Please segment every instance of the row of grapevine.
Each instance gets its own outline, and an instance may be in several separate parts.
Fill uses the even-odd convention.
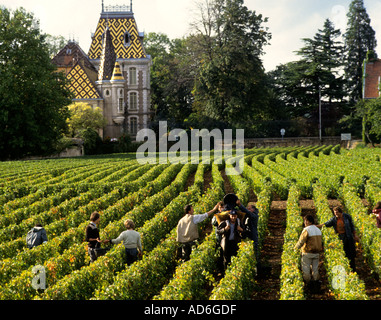
[[[256,262],[252,242],[247,240],[242,242],[237,256],[233,258],[223,278],[217,283],[215,279],[217,256],[215,234],[211,232],[197,244],[188,262],[182,264],[177,258],[176,225],[182,215],[184,204],[193,203],[197,213],[209,211],[224,195],[224,183],[220,170],[234,170],[231,163],[210,166],[214,182],[203,195],[203,176],[209,165],[138,165],[134,158],[124,156],[111,158],[63,161],[35,162],[16,163],[12,170],[6,170],[5,164],[0,164],[0,263],[0,299],[202,299],[250,299],[254,289]],[[364,194],[372,205],[380,199],[379,169],[381,169],[380,154],[364,150],[347,151],[331,146],[314,147],[252,149],[245,152],[245,166],[242,175],[228,176],[230,184],[243,203],[247,204],[251,188],[258,198],[257,206],[261,214],[258,227],[261,242],[267,233],[267,222],[274,194],[287,201],[287,227],[284,239],[280,295],[282,300],[305,299],[303,281],[300,268],[300,252],[293,248],[300,235],[303,225],[299,200],[303,198],[314,199],[319,221],[324,222],[333,216],[327,202],[328,197],[339,196],[355,223],[367,261],[376,273],[381,274],[380,233],[360,198]],[[109,253],[90,265],[85,243],[83,242],[85,229],[91,211],[101,211],[101,238],[116,238],[124,229],[124,219],[133,218],[142,237],[144,252],[143,258],[128,268],[124,263],[124,249],[122,245],[113,246]],[[367,299],[363,283],[356,273],[351,272],[340,241],[331,228],[323,228],[324,253],[329,285],[336,299]],[[25,234],[38,221],[42,221],[50,236],[48,243],[32,250],[25,250]],[[43,292],[38,292],[31,286],[34,275],[32,268],[39,264],[45,267],[48,288]],[[195,172],[195,183],[184,192],[186,180]],[[201,228],[205,229],[211,221],[206,221]]]
[[[322,228],[323,237],[325,264],[328,276],[328,282],[331,290],[337,300],[367,300],[368,298],[365,292],[365,286],[356,273],[352,272],[349,264],[349,260],[346,258],[342,242],[337,236],[332,228]],[[332,218],[332,212],[330,209],[328,201],[328,190],[323,186],[318,184],[314,186],[314,202],[317,209],[317,218],[319,223],[324,223]]]
[[[120,244],[113,247],[107,254],[88,266],[85,266],[69,274],[47,289],[41,297],[43,299],[66,300],[81,299],[90,299],[96,289],[100,288],[110,283],[117,272],[121,272],[126,267],[124,261],[124,246]],[[179,190],[172,191],[173,195],[166,191],[166,197],[172,200],[163,210],[155,214],[150,220],[146,220],[143,226],[136,225],[137,231],[141,233],[143,246],[145,254],[153,249],[168,233],[168,229],[172,229],[171,226],[181,216],[184,207],[186,203],[191,202],[197,198],[201,191],[196,183],[190,190],[179,193]],[[109,238],[115,238],[125,229],[121,227],[126,218],[133,218],[127,214],[127,215],[117,222],[107,226],[101,233],[101,238],[106,238],[106,234]],[[195,165],[185,165],[184,167],[190,169]],[[138,209],[141,212],[138,205],[134,210]]]
[[[140,198],[147,195],[148,191],[152,193],[156,190],[150,186],[140,189],[152,179],[156,179],[154,184],[164,188],[162,177],[166,177],[166,183],[169,184],[173,176],[167,176],[167,171],[172,172],[172,168],[168,168],[166,172],[162,172],[163,167],[158,167],[157,169],[153,168],[138,179],[129,184],[128,190],[140,190],[126,196],[124,189],[117,188],[111,191],[104,186],[103,188],[91,189],[88,192],[82,193],[78,196],[64,202],[56,207],[51,208],[49,211],[34,215],[27,219],[25,223],[20,225],[14,224],[12,230],[10,227],[6,228],[14,233],[21,228],[20,237],[12,241],[6,242],[0,245],[0,256],[4,258],[9,258],[19,250],[24,250],[21,254],[30,254],[29,250],[25,250],[25,235],[28,229],[34,226],[34,222],[50,223],[44,227],[52,239],[59,234],[64,235],[67,230],[71,227],[76,227],[81,223],[87,220],[92,211],[100,210],[115,203],[119,204],[126,201],[132,203]],[[174,170],[172,174],[177,174]],[[46,220],[42,219],[46,216]],[[21,259],[25,259],[24,255]]]
[[[254,246],[253,241],[245,239],[247,240],[242,241],[237,256],[232,258],[232,262],[228,267],[224,277],[214,288],[209,299],[214,300],[245,300],[250,298],[255,288],[255,284],[256,268],[257,262],[255,258]],[[264,239],[266,235],[272,200],[272,185],[268,183],[264,183],[262,190],[258,197],[256,205],[260,213],[258,223],[259,251],[262,248]]]
[[[360,197],[358,196],[354,187],[349,184],[344,184],[343,188],[340,191],[340,196],[344,205],[353,218],[356,229],[359,236],[361,245],[364,251],[364,254],[370,267],[381,277],[381,232],[377,227],[374,218],[368,214],[368,209],[364,206]]]
[[[26,267],[25,262],[29,259],[31,268],[27,271],[28,277],[32,277],[31,267],[36,264],[44,264],[48,268],[47,277],[49,280],[52,273],[52,280],[55,281],[61,276],[63,276],[68,268],[53,261],[57,254],[62,258],[62,262],[66,261],[66,249],[73,251],[69,246],[74,245],[77,254],[71,254],[69,259],[76,263],[71,265],[78,266],[78,261],[83,261],[83,265],[88,259],[82,259],[87,255],[85,247],[81,244],[84,238],[84,233],[87,222],[83,222],[76,228],[71,228],[61,236],[54,238],[44,245],[24,252],[31,257],[25,260],[27,256],[15,257],[18,259],[7,259],[8,264],[4,263],[4,267],[11,265],[10,271],[8,273],[8,278],[12,275],[16,274]],[[150,197],[138,207],[133,208],[138,202],[144,199],[150,193],[146,193],[151,189],[156,189],[153,183],[149,185],[147,190],[144,188],[139,191],[129,195],[116,205],[112,206],[107,210],[103,212],[104,218],[108,217],[106,212],[110,212],[109,219],[103,219],[105,225],[107,220],[111,223],[104,229],[111,230],[113,217],[117,217],[118,212],[124,212],[132,210],[130,217],[135,213],[135,217],[140,217],[143,208],[146,217],[162,203],[159,199],[171,200],[170,194],[175,195],[184,185],[187,178],[190,173],[190,166],[187,166],[178,176],[169,187],[165,188],[161,194],[158,189],[154,201],[149,202]],[[173,180],[173,173],[177,173],[181,165],[174,165],[163,171],[156,181],[160,182],[163,188],[168,182]],[[62,253],[57,251],[63,241],[66,245],[61,249]],[[118,225],[119,229],[125,219],[125,217],[119,217],[123,219]],[[64,272],[56,272],[61,269]],[[26,278],[22,275],[18,278]],[[19,286],[9,286],[16,288]],[[164,194],[169,196],[163,197]],[[54,250],[58,253],[54,253],[53,254]],[[12,294],[12,291],[7,292]],[[17,277],[15,282],[17,283]]]
[[[142,300],[151,298],[158,293],[167,281],[168,273],[172,273],[177,264],[176,257],[176,253],[178,246],[176,242],[176,223],[165,240],[140,261],[127,268],[116,276],[112,284],[96,291],[94,299],[123,299],[132,300],[137,299]],[[217,166],[213,164],[212,171],[213,183],[205,195],[201,196],[194,206],[195,213],[202,213],[206,210],[210,211],[210,206],[215,204],[223,195],[223,191],[222,187],[223,183]],[[192,257],[200,251],[203,252],[203,248],[209,243],[205,242],[193,251]],[[203,171],[199,170],[197,175],[196,180],[203,180]],[[198,260],[200,263],[199,268],[203,267],[203,262]],[[190,263],[189,261],[181,266],[186,266]]]
[[[280,278],[281,283],[280,286],[280,300],[305,300],[303,277],[300,268],[301,256],[299,250],[294,249],[303,228],[303,221],[299,201],[301,194],[300,190],[295,184],[290,187],[287,205],[287,223],[284,238],[283,251],[281,259],[281,264],[282,266]]]

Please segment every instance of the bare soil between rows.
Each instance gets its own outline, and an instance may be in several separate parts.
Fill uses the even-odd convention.
[[[280,294],[281,259],[284,241],[284,236],[287,224],[286,222],[287,216],[287,201],[282,201],[275,195],[271,208],[268,224],[268,232],[263,242],[263,246],[261,252],[261,263],[269,272],[263,276],[258,276],[256,280],[257,286],[252,296],[252,300],[279,300]],[[372,272],[363,255],[361,246],[357,245],[357,252],[356,263],[358,276],[365,284],[367,294],[370,300],[381,300],[381,284],[376,275]],[[317,294],[313,294],[305,287],[306,300],[333,300],[334,296],[330,289],[324,263],[324,254],[322,254],[320,260],[319,269],[321,285],[321,291]],[[300,204],[303,216],[309,214],[316,216],[316,208],[313,200],[305,199],[301,199]],[[224,170],[222,170],[220,175],[224,178],[225,193],[235,193]],[[211,171],[207,171],[204,176],[204,192],[208,189],[213,181]],[[342,205],[340,201],[335,199],[330,199],[329,204],[331,209],[336,206]],[[257,198],[253,191],[250,191],[249,202],[257,202]],[[193,184],[194,175],[188,182],[188,187]],[[211,228],[207,228],[204,232],[211,232]],[[364,205],[369,207],[369,205],[364,199]],[[220,276],[215,279],[220,281]]]
[[[261,255],[261,260],[263,265],[271,269],[271,273],[263,278],[259,277],[257,281],[258,286],[252,297],[253,300],[279,300],[280,296],[280,285],[281,263],[282,250],[284,242],[283,238],[286,228],[287,212],[286,214],[287,201],[281,201],[273,201],[268,224],[268,234],[264,240]],[[381,300],[381,285],[379,280],[370,269],[363,255],[361,246],[357,245],[356,270],[360,279],[364,281],[367,294],[370,300]],[[322,254],[320,260],[319,269],[321,284],[321,291],[317,294],[313,294],[305,287],[306,300],[332,300],[335,298],[329,288],[328,279],[324,264],[324,254]],[[313,200],[301,200],[300,203],[303,215],[311,214],[315,216],[316,210]],[[341,205],[340,201],[334,199],[329,201],[330,207],[332,208],[338,205]]]

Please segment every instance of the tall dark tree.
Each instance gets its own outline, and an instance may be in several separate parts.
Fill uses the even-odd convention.
[[[201,48],[200,65],[196,80],[194,92],[195,100],[195,109],[199,112],[218,121],[222,121],[234,127],[246,123],[252,123],[266,115],[267,100],[265,81],[265,74],[261,58],[264,47],[272,37],[264,25],[268,19],[246,7],[243,0],[206,0],[205,10],[199,15],[202,17],[201,26],[198,30]]]
[[[319,29],[313,39],[303,39],[306,45],[297,52],[302,58],[305,68],[303,76],[306,87],[306,94],[311,96],[310,105],[316,105],[319,98],[319,88],[321,92],[322,99],[330,102],[334,101],[341,101],[345,95],[345,93],[342,88],[344,83],[342,77],[338,74],[343,63],[341,59],[343,52],[343,47],[341,43],[338,39],[341,34],[340,29],[335,29],[333,24],[328,18],[324,24],[323,29]]]
[[[67,107],[71,102],[70,93],[67,88],[64,75],[56,73],[56,68],[51,62],[48,45],[45,40],[46,36],[40,32],[39,25],[32,14],[21,8],[12,12],[4,7],[0,7],[0,133],[0,160],[19,158],[32,155],[44,155],[54,151],[55,145],[66,128],[66,120],[69,115]]]
[[[280,66],[273,72],[269,74],[273,81],[273,85],[280,98],[285,102],[292,117],[302,116],[316,109],[319,101],[319,90],[321,93],[322,102],[331,103],[335,101],[342,101],[345,95],[345,91],[343,90],[344,82],[340,72],[343,62],[341,58],[343,53],[343,46],[339,39],[341,34],[339,29],[335,29],[331,21],[327,19],[324,24],[323,29],[319,29],[313,38],[306,38],[302,39],[305,45],[296,53],[302,58],[298,61],[289,63]]]
[[[348,14],[348,24],[345,36],[346,62],[345,65],[345,75],[348,85],[348,90],[352,103],[356,102],[362,98],[363,63],[366,58],[368,51],[375,51],[377,44],[374,30],[371,26],[371,20],[365,8],[363,0],[353,0],[350,6]]]
[[[322,99],[330,103],[334,101],[342,101],[346,95],[344,87],[345,81],[341,73],[344,62],[342,58],[344,51],[344,47],[340,39],[341,35],[340,29],[336,29],[333,23],[328,18],[324,24],[323,29],[319,29],[317,34],[315,35],[314,40],[317,44],[318,51],[317,54],[317,62],[321,67],[322,74],[321,75],[321,83]]]

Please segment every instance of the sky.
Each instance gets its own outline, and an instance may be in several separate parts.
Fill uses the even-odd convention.
[[[245,5],[251,10],[268,18],[267,26],[272,36],[269,46],[265,46],[262,60],[266,71],[270,71],[280,64],[298,60],[295,52],[303,46],[302,38],[312,38],[318,30],[323,28],[324,22],[327,18],[334,22],[335,26],[345,32],[347,21],[346,15],[352,0],[244,0]],[[12,10],[22,6],[28,11],[33,12],[35,16],[40,22],[40,27],[44,33],[76,40],[84,51],[88,52],[91,41],[91,33],[95,31],[100,16],[102,0],[0,0],[0,4]],[[172,39],[186,36],[190,30],[189,25],[194,20],[195,14],[194,6],[195,0],[133,0],[133,9],[139,32],[160,32],[166,34]],[[381,0],[364,0],[364,4],[371,19],[371,24],[375,32],[380,48],[381,44]],[[130,4],[130,0],[104,0],[105,5],[115,5]]]

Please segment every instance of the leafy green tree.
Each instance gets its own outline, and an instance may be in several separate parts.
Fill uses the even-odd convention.
[[[244,4],[243,0],[207,0],[200,15],[202,17],[196,36],[199,40],[199,56],[200,66],[197,73],[195,87],[193,92],[195,99],[194,109],[198,112],[219,121],[223,121],[231,126],[241,126],[245,123],[252,123],[267,116],[268,104],[265,83],[266,79],[261,57],[263,53],[263,47],[271,40],[271,35],[263,24],[267,22],[267,18],[248,9]]]
[[[168,117],[168,106],[166,100],[165,88],[170,78],[169,64],[170,58],[170,53],[171,41],[168,36],[162,33],[158,33],[150,32],[145,38],[145,47],[147,54],[152,55],[151,80],[151,102],[156,114],[156,118],[165,119]]]
[[[342,101],[346,95],[344,88],[345,82],[341,73],[343,62],[342,58],[344,51],[344,47],[340,39],[341,35],[340,29],[335,29],[334,24],[328,19],[326,19],[323,29],[319,29],[314,37],[314,41],[317,49],[315,62],[320,73],[315,76],[320,80],[322,99],[331,103],[333,101]]]
[[[277,103],[281,105],[282,109],[278,111],[278,117],[280,115],[287,118],[295,118],[309,113],[311,109],[311,98],[310,85],[305,78],[305,70],[309,67],[305,61],[301,60],[279,65],[276,69],[268,73],[270,87],[279,101]]]
[[[100,108],[93,109],[92,107],[87,104],[82,102],[83,103],[74,103],[68,106],[70,112],[70,116],[67,120],[69,130],[71,137],[81,137],[84,131],[90,128],[96,131],[101,129],[107,125],[107,121],[104,117],[102,112]]]
[[[376,99],[361,100],[356,104],[355,108],[356,110],[353,116],[352,121],[362,121],[362,138],[365,143],[369,142],[373,144],[377,141],[377,142],[381,142],[381,98]],[[349,121],[349,119],[346,120]]]
[[[84,149],[85,155],[92,155],[101,154],[102,152],[103,143],[102,140],[99,135],[98,132],[91,128],[87,128],[87,129],[83,131],[82,135],[84,142]]]
[[[346,52],[345,65],[345,75],[348,85],[348,90],[351,101],[354,103],[362,98],[363,63],[366,57],[368,51],[375,51],[377,44],[375,36],[375,32],[371,25],[371,20],[365,8],[363,0],[353,0],[350,5],[349,11],[347,15],[348,17],[348,23],[345,35],[345,48]]]
[[[66,129],[66,120],[69,115],[67,107],[71,102],[64,75],[55,72],[56,68],[51,62],[45,35],[40,32],[39,26],[32,13],[27,13],[22,7],[12,12],[4,7],[0,7],[0,132],[0,160],[12,159],[35,155],[45,155],[54,152],[54,147]]]
[[[167,120],[170,127],[180,127],[184,120],[192,111],[192,107],[193,99],[192,92],[194,81],[194,65],[191,61],[192,53],[191,43],[187,38],[170,40],[165,34],[149,33],[146,39],[146,50],[153,58],[153,62],[151,70],[151,95],[152,103],[156,112],[156,122],[163,120]]]
[[[50,57],[53,58],[59,53],[61,49],[65,47],[68,42],[68,41],[65,37],[61,36],[58,36],[46,35],[46,41],[48,45]]]

